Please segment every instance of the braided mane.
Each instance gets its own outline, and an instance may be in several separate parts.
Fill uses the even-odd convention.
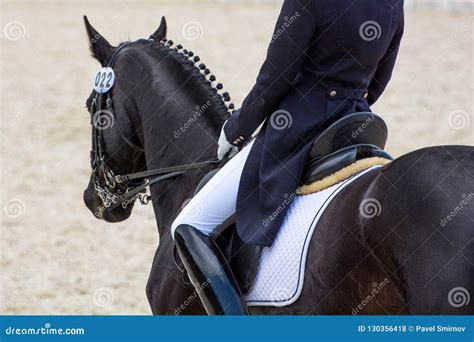
[[[217,100],[216,102],[217,108],[219,113],[225,113],[225,119],[235,108],[234,104],[230,102],[231,100],[229,93],[223,90],[223,85],[217,81],[216,76],[212,74],[205,64],[201,62],[200,57],[196,55],[191,51],[186,49],[180,44],[178,44],[173,48],[174,42],[171,40],[164,39],[160,41],[160,47],[166,50],[169,55],[174,57],[193,78],[207,90],[212,99]]]

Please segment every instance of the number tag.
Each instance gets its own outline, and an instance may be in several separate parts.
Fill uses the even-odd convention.
[[[104,67],[100,69],[96,72],[96,73],[93,80],[93,88],[96,92],[101,93],[106,93],[113,87],[115,80],[115,74],[112,68],[108,67]]]

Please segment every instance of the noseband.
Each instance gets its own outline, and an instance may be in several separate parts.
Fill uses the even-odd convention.
[[[94,184],[94,187],[103,204],[94,215],[101,218],[105,209],[113,209],[121,205],[125,209],[129,204],[134,203],[138,198],[143,205],[147,205],[151,197],[146,194],[146,189],[150,186],[158,182],[178,176],[189,171],[220,163],[221,161],[215,159],[198,163],[188,164],[168,167],[121,175],[115,173],[106,163],[105,146],[103,132],[104,129],[110,129],[112,126],[116,127],[121,139],[138,153],[144,153],[144,149],[131,141],[120,127],[117,121],[113,108],[111,89],[105,93],[97,92],[92,101],[91,108],[92,143],[91,160],[92,179]],[[120,52],[133,43],[129,42],[122,45],[114,52],[107,67],[112,68]],[[113,125],[108,125],[104,128],[99,125],[104,122],[110,121]]]

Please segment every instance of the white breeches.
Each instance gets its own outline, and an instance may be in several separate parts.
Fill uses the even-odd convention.
[[[186,224],[196,228],[204,234],[208,235],[218,226],[236,212],[236,203],[239,185],[244,165],[254,141],[254,140],[246,146],[229,161],[223,168],[219,170],[203,188],[190,200],[177,217],[172,224],[171,229],[173,239],[175,230],[179,225]]]

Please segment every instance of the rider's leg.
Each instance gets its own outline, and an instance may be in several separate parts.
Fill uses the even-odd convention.
[[[193,227],[185,224],[178,226],[175,232],[175,241],[179,255],[188,273],[189,277],[201,300],[208,315],[247,315],[248,313],[246,305],[234,277],[226,260],[213,240],[202,233]]]
[[[236,202],[240,179],[244,165],[254,141],[253,141],[246,146],[230,160],[226,163],[224,167],[218,171],[200,191],[190,200],[177,217],[172,224],[171,229],[173,236],[176,228],[182,224],[187,224],[193,226],[205,235],[209,235],[217,226],[221,224],[235,212],[236,208]]]
[[[207,236],[235,212],[238,188],[243,168],[253,142],[252,142],[230,160],[193,198],[185,207],[172,224],[172,232],[180,256],[194,286],[208,314],[227,314],[232,315],[247,314],[247,309],[229,266],[215,242]]]

